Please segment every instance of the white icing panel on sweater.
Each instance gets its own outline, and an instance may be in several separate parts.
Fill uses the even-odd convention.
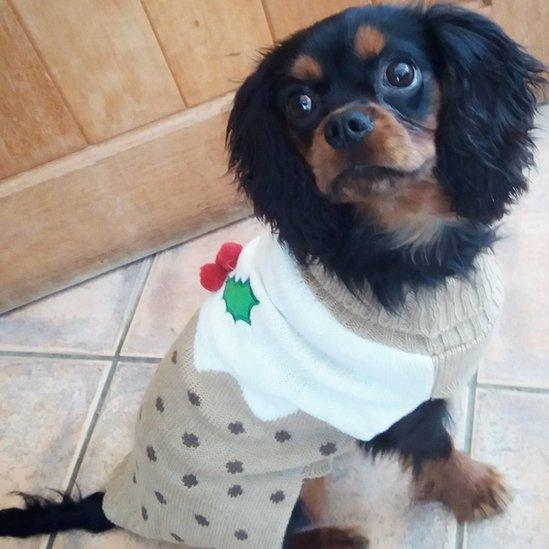
[[[430,356],[407,352],[363,338],[344,328],[315,297],[303,280],[295,262],[271,234],[255,239],[243,249],[233,274],[234,281],[248,282],[258,303],[250,299],[251,307],[248,321],[234,319],[223,296],[224,288],[212,295],[203,306],[200,313],[194,347],[195,367],[198,371],[214,371],[227,372],[239,382],[245,400],[255,416],[264,421],[276,420],[300,410],[358,439],[367,440],[386,429],[430,397],[434,378],[434,365]]]

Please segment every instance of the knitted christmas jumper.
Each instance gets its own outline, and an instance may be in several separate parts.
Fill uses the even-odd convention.
[[[449,397],[467,382],[476,369],[503,302],[499,271],[491,253],[479,255],[471,280],[450,278],[440,288],[410,292],[400,313],[388,313],[368,290],[357,300],[338,280],[327,275],[318,264],[302,270],[273,235],[265,234],[244,247],[235,269],[219,291],[211,295],[163,359],[147,391],[137,422],[133,450],[117,468],[107,487],[103,505],[107,517],[117,525],[146,537],[182,543],[195,547],[274,549],[281,547],[288,521],[304,479],[329,474],[333,458],[349,449],[356,439],[367,440],[383,431],[430,397]]]

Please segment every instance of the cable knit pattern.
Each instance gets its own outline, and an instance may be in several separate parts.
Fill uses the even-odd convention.
[[[302,271],[303,277],[317,298],[346,328],[363,337],[410,352],[417,352],[431,356],[435,364],[435,382],[432,394],[434,398],[451,396],[470,379],[478,367],[485,347],[499,317],[503,301],[503,288],[500,269],[492,252],[488,251],[479,255],[475,263],[475,269],[468,280],[456,277],[448,278],[444,284],[435,289],[422,289],[415,293],[410,291],[406,296],[404,307],[396,313],[391,313],[381,306],[368,287],[357,299],[337,278],[327,274],[322,266],[316,264]]]

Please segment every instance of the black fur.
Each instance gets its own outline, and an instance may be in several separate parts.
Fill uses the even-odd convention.
[[[23,538],[35,535],[52,533],[75,529],[80,529],[92,532],[103,532],[111,529],[115,526],[107,519],[102,510],[103,492],[96,492],[84,498],[73,498],[64,494],[60,494],[60,501],[29,494],[19,493],[24,501],[24,508],[11,508],[0,510],[0,536],[9,536]]]
[[[451,190],[456,211],[464,217],[488,223],[501,218],[506,212],[508,206],[528,187],[523,171],[532,164],[532,143],[530,135],[536,103],[533,89],[543,83],[541,64],[525,52],[494,23],[480,15],[457,8],[435,6],[425,12],[425,22],[431,44],[437,74],[442,86],[442,101],[437,142],[439,180]]]
[[[241,187],[251,199],[257,216],[271,224],[299,262],[304,264],[317,259],[357,294],[367,282],[383,305],[394,309],[401,303],[407,286],[413,289],[439,284],[449,275],[468,276],[477,253],[491,245],[495,237],[490,223],[500,218],[506,208],[527,186],[522,171],[532,161],[530,132],[536,105],[532,89],[542,81],[540,64],[522,50],[493,23],[471,12],[446,6],[437,6],[426,10],[385,7],[351,9],[294,35],[265,56],[255,73],[248,78],[237,93],[229,121],[227,139],[230,155],[230,164]],[[314,183],[314,175],[292,141],[277,91],[287,85],[289,63],[301,52],[330,47],[338,28],[356,29],[361,22],[372,22],[406,38],[405,47],[419,49],[429,61],[442,86],[442,112],[437,136],[438,178],[452,195],[455,209],[464,218],[461,226],[447,229],[436,245],[416,249],[409,245],[395,247],[391,238],[381,233],[364,213],[357,214],[350,205],[332,203],[322,196]],[[344,103],[353,99],[357,92],[340,84],[330,101]],[[350,72],[345,57],[337,57],[338,65],[329,70]]]
[[[453,447],[452,441],[446,427],[450,420],[445,400],[435,399],[423,403],[412,412],[393,425],[386,431],[376,436],[368,442],[360,442],[359,445],[372,454],[374,458],[380,455],[386,455],[397,454],[405,462],[411,462],[414,475],[418,475],[421,471],[422,464],[427,460],[449,458]]]

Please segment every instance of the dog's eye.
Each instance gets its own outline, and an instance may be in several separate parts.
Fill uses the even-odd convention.
[[[399,88],[407,88],[413,85],[417,80],[418,69],[410,62],[403,60],[397,60],[390,63],[387,67],[385,72],[385,76],[388,83],[391,86]]]
[[[314,107],[313,101],[309,95],[301,93],[297,93],[290,97],[287,106],[288,113],[293,117],[299,118],[303,118],[309,115],[312,111]]]

